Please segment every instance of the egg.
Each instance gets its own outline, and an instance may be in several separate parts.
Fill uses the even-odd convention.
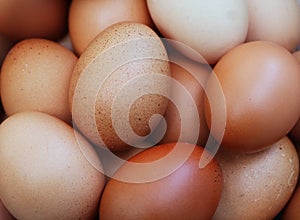
[[[147,0],[147,2],[150,14],[156,26],[163,36],[180,42],[187,45],[192,48],[197,52],[205,59],[207,63],[212,64],[216,63],[228,50],[244,42],[245,41],[248,29],[248,8],[247,1],[233,0],[224,0],[221,2],[216,0],[206,1],[187,1],[183,2],[179,0],[166,0],[162,1],[158,0]],[[178,49],[189,57],[196,60],[200,58],[193,51],[187,50],[179,46]]]
[[[99,34],[80,57],[74,69],[71,80],[69,100],[74,124],[91,142],[98,146],[108,148],[114,151],[126,150],[132,146],[137,146],[146,139],[153,129],[157,126],[166,110],[170,88],[169,84],[170,70],[167,52],[161,40],[153,30],[144,24],[131,22],[123,22],[111,26]]]
[[[27,1],[19,0],[1,0],[0,15],[0,33],[7,37],[9,39],[16,42],[22,40],[26,38],[44,38],[54,40],[56,40],[63,36],[67,29],[67,24],[69,5],[69,0],[25,0]]]
[[[291,130],[298,120],[300,112],[300,73],[300,66],[289,51],[277,44],[265,41],[253,41],[238,46],[231,50],[225,55],[220,60],[213,69],[214,73],[207,81],[206,91],[209,96],[205,96],[205,113],[209,129],[211,124],[211,116],[217,122],[217,126],[222,126],[222,121],[218,119],[224,115],[224,109],[226,109],[226,124],[224,132],[224,136],[220,138],[220,129],[212,131],[212,134],[222,141],[222,146],[241,152],[245,152],[250,153],[259,151],[264,149],[284,136]],[[218,94],[216,89],[221,87],[223,91],[223,96]],[[223,104],[225,99],[225,108]]]
[[[3,203],[10,213],[18,219],[67,219],[93,219],[97,216],[99,199],[104,186],[104,176],[102,172],[102,165],[91,145],[79,134],[75,132],[73,128],[61,120],[47,114],[39,112],[21,112],[8,117],[0,126],[0,197]],[[87,153],[90,157],[87,161]]]
[[[248,0],[249,10],[249,28],[247,36],[247,41],[255,41],[259,40],[270,41],[278,44],[284,47],[290,51],[294,51],[300,43],[300,33],[299,29],[300,25],[300,6],[297,0],[263,0],[265,1],[257,0]]]
[[[204,112],[204,88],[212,68],[208,65],[201,64],[187,58],[173,51],[168,53],[171,66],[171,77],[183,86],[187,94],[185,94],[175,86],[171,88],[172,93],[171,93],[168,107],[164,116],[166,121],[167,127],[164,137],[159,143],[169,143],[178,141],[187,142],[204,146],[207,140],[209,134],[209,130],[206,123]],[[189,105],[187,102],[187,95],[191,95],[195,105]],[[188,124],[188,129],[184,130],[182,123]],[[193,112],[192,110],[193,106],[197,108]],[[177,109],[176,104],[180,107],[183,109]],[[157,132],[161,132],[159,128],[156,128]],[[179,101],[183,104],[178,105]],[[198,130],[197,134],[194,133]],[[194,138],[195,135],[198,138]]]
[[[295,125],[289,133],[290,138],[295,142],[298,143],[300,143],[300,120],[298,119],[297,123]],[[294,56],[297,60],[300,66],[300,51],[297,51],[293,53]]]
[[[10,214],[1,201],[0,199],[0,219],[3,220],[14,220],[15,218]]]
[[[299,161],[295,147],[288,137],[284,137],[275,143],[271,144],[267,150],[252,154],[239,154],[222,148],[217,154],[215,158],[218,162],[223,172],[223,189],[220,201],[217,209],[212,220],[238,220],[243,219],[247,220],[258,219],[273,219],[284,207],[293,193],[297,183],[299,172]]]
[[[55,42],[44,39],[33,38],[24,40],[18,43],[10,50],[3,63],[1,71],[1,96],[4,109],[8,116],[18,112],[31,110],[38,111],[53,115],[67,122],[71,123],[71,114],[68,101],[68,94],[70,81],[73,69],[78,58],[69,50]]]
[[[100,0],[92,0],[88,1],[84,0],[73,0],[71,4],[69,15],[69,30],[72,42],[74,47],[77,54],[81,54],[91,41],[102,31],[106,28],[113,24],[126,21],[138,22],[153,27],[153,24],[150,16],[148,10],[145,0],[124,0],[120,1]]]
[[[202,148],[191,144],[179,143],[168,143],[170,144],[159,145],[148,149],[140,153],[133,157],[119,169],[113,178],[108,181],[102,196],[100,204],[100,219],[180,219],[211,219],[218,204],[222,189],[222,173],[217,162],[213,159],[205,168],[199,169],[199,160],[205,150]],[[139,182],[129,182],[120,180],[120,176],[132,176],[139,177]],[[155,177],[155,179],[144,182],[143,176],[148,180],[149,175]],[[165,173],[164,177],[156,179],[161,172]],[[172,172],[168,172],[169,167],[175,168]],[[182,156],[189,152],[188,157]],[[175,148],[177,148],[176,154],[173,154]],[[169,154],[172,154],[171,158],[167,159]],[[132,162],[137,166],[130,166]],[[179,164],[178,161],[183,162]]]

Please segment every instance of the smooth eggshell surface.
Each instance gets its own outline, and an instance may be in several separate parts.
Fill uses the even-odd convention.
[[[238,220],[243,219],[247,220],[258,219],[272,219],[281,211],[288,201],[292,194],[296,186],[299,173],[299,161],[296,150],[292,142],[286,136],[277,142],[271,145],[267,150],[252,154],[238,154],[224,149],[218,152],[216,159],[220,165],[223,173],[224,182],[222,194],[220,202],[216,212],[213,218],[215,220]]]
[[[247,36],[247,41],[254,41],[261,40],[270,41],[278,44],[286,48],[290,51],[294,51],[300,43],[300,33],[299,29],[300,25],[300,6],[297,0],[284,0],[286,1],[278,0],[248,0],[249,10],[249,30]]]
[[[51,220],[56,219],[93,219],[97,216],[99,199],[104,185],[104,176],[102,173],[102,165],[91,145],[77,133],[66,123],[52,116],[38,112],[21,112],[7,118],[0,126],[0,197],[8,210],[18,219],[30,220],[35,219],[47,219]],[[88,154],[89,161],[85,157]]]
[[[152,128],[154,129],[160,121],[161,117],[151,117],[154,115],[163,115],[167,107],[170,88],[168,81],[170,73],[170,69],[166,50],[160,39],[154,31],[144,24],[129,22],[114,24],[102,32],[101,32],[80,57],[75,67],[71,80],[69,100],[74,123],[90,141],[99,146],[105,146],[112,150],[117,151],[127,149],[131,146],[137,145],[143,141],[150,132]]]
[[[67,30],[67,24],[69,4],[69,0],[28,0],[30,1],[16,0],[13,1],[9,0],[1,0],[0,15],[0,33],[7,37],[13,41],[18,41],[22,40],[26,38],[44,38],[52,40],[56,40],[60,38]]]
[[[205,99],[205,112],[209,128],[211,123],[211,116],[217,122],[222,115],[224,108],[222,100],[225,99],[226,111],[227,114],[225,131],[222,141],[222,145],[231,149],[242,152],[255,152],[263,149],[277,141],[288,133],[296,123],[300,114],[300,66],[297,61],[289,51],[278,45],[270,42],[262,41],[255,41],[240,45],[230,51],[224,56],[220,60],[213,69],[215,73],[216,79],[213,74],[208,80],[206,90],[209,95],[210,100]],[[219,84],[223,91],[223,96],[216,92]],[[219,131],[212,131],[213,135],[218,137]]]
[[[187,148],[191,148],[192,150],[190,155],[184,163],[178,166],[176,170],[165,177],[154,181],[141,183],[123,182],[113,178],[119,175],[130,175],[133,173],[138,176],[143,176],[148,174],[142,172],[143,169],[134,169],[126,163],[122,166],[114,177],[108,182],[103,194],[100,205],[100,219],[174,219],[211,219],[218,204],[222,189],[222,172],[214,159],[203,169],[199,169],[199,160],[205,149],[200,147],[188,144],[178,143],[179,150],[174,160],[176,161]],[[138,154],[128,161],[140,164],[162,160],[166,162],[164,157],[170,153],[176,144],[172,143],[170,144],[160,145],[146,150]],[[147,171],[152,173],[165,169],[165,165],[169,166],[163,162],[160,167],[156,164],[150,165],[153,167]]]
[[[220,1],[216,0],[206,1],[189,1],[183,2],[179,0],[147,0],[149,11],[152,18],[155,24],[163,36],[180,42],[185,44],[197,51],[210,64],[216,63],[227,51],[245,41],[248,29],[248,6],[246,1],[234,0],[226,0]],[[191,52],[181,48],[181,51],[191,58],[195,59],[196,56]]]

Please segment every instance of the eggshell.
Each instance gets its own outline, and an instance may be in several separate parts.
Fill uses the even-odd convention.
[[[291,131],[290,130],[289,135],[294,142],[299,143],[300,143],[300,121],[299,118],[297,122]],[[300,66],[300,51],[297,51],[293,53],[294,56],[297,60]]]
[[[177,167],[175,171],[163,178],[155,181],[140,183],[136,183],[119,181],[113,178],[108,182],[103,194],[100,205],[100,219],[173,219],[210,219],[214,213],[220,197],[222,188],[222,172],[214,159],[203,169],[199,169],[199,159],[204,152],[203,148],[189,144],[179,143],[179,150],[175,156],[174,160],[178,159],[187,148],[192,148],[191,154],[181,166]],[[128,161],[141,164],[163,160],[165,156],[173,150],[175,143],[160,145],[146,150],[138,154]],[[143,173],[143,169],[134,170],[127,162],[117,173],[116,176],[121,175],[130,175],[133,173],[138,176],[148,175]],[[151,165],[154,172],[165,169],[168,164],[161,163],[161,167],[154,164]]]
[[[213,64],[230,49],[244,42],[245,41],[248,29],[248,8],[247,1],[233,0],[228,0],[220,1],[216,0],[206,1],[187,1],[183,2],[179,0],[147,0],[147,2],[150,14],[156,26],[163,36],[183,43],[196,50],[209,64]],[[180,51],[194,60],[196,55],[179,47]]]
[[[170,87],[168,82],[170,73],[167,53],[162,42],[155,32],[144,24],[128,22],[123,22],[111,26],[107,29],[99,34],[80,57],[74,69],[71,81],[69,98],[74,124],[88,139],[96,145],[108,148],[115,151],[128,149],[131,146],[136,146],[146,139],[148,134],[157,126],[162,117],[151,117],[154,115],[163,115],[167,107]]]
[[[77,54],[81,54],[91,41],[102,31],[111,25],[117,23],[126,21],[130,21],[144,24],[152,27],[153,25],[145,0],[124,0],[120,1],[102,0],[92,0],[88,1],[84,0],[73,0],[71,4],[69,15],[69,28],[70,34],[75,50]]]
[[[281,219],[283,220],[300,219],[299,205],[300,201],[300,187],[298,186],[290,199],[288,203],[283,212],[282,217]]]
[[[70,123],[71,123],[71,115],[68,100],[68,94],[70,81],[73,69],[78,58],[72,52],[55,42],[43,39],[34,39],[22,40],[12,48],[4,60],[1,72],[1,96],[4,109],[7,115],[11,115],[17,112],[32,110],[44,112],[55,116]]]
[[[209,129],[211,122],[211,112],[217,122],[222,115],[224,107],[221,101],[225,98],[227,118],[224,135],[222,139],[222,146],[238,151],[251,153],[264,149],[284,136],[291,130],[298,120],[300,112],[300,66],[290,52],[277,44],[264,41],[256,41],[240,45],[230,51],[218,62],[214,68],[217,80],[211,76],[207,83],[206,92],[211,95],[209,100],[205,97],[205,112]],[[219,84],[223,90],[223,96],[217,94],[216,88]],[[213,135],[219,137],[219,131],[212,131]]]
[[[26,38],[45,38],[53,40],[56,40],[63,36],[67,29],[67,20],[68,16],[69,0],[29,0],[25,1],[21,0],[1,0],[0,15],[0,33],[1,33],[8,38],[13,41],[18,41],[22,40]]]
[[[219,151],[215,158],[218,162],[222,170],[224,179],[222,195],[217,209],[212,219],[228,220],[253,219],[272,219],[281,211],[288,201],[292,194],[296,186],[299,173],[299,161],[295,147],[287,137],[284,137],[277,142],[271,145],[267,150],[252,154],[239,154],[223,149]]]
[[[270,41],[278,44],[286,48],[290,51],[294,51],[300,43],[300,33],[299,29],[300,25],[300,6],[297,0],[263,0],[265,1],[257,0],[248,0],[249,10],[249,30],[247,36],[247,41],[255,41],[259,40]]]
[[[187,99],[186,94],[182,94],[181,90],[178,90],[173,86],[168,107],[164,115],[167,125],[166,133],[160,143],[169,143],[178,141],[179,136],[181,132],[181,142],[188,142],[193,144],[197,144],[201,146],[205,146],[209,134],[209,130],[206,123],[204,112],[204,88],[210,72],[213,69],[208,65],[200,64],[189,59],[177,53],[168,53],[171,64],[171,75],[174,80],[183,85],[188,95],[192,96],[193,100],[197,109],[195,112],[197,116],[191,110],[192,106],[187,104]],[[177,109],[176,105],[171,100],[178,100],[182,103],[183,109]],[[195,142],[192,134],[196,131],[195,127],[199,127],[199,131]],[[182,123],[186,123],[190,127],[186,131],[182,130]],[[183,122],[184,117],[179,114],[184,114],[189,116],[187,120]],[[160,132],[158,128],[156,129]]]
[[[101,193],[104,186],[104,175],[100,172],[102,168],[101,164],[95,152],[89,143],[73,130],[70,126],[59,119],[44,113],[36,112],[22,112],[14,114],[4,121],[0,126],[0,197],[8,210],[18,219],[85,219],[94,219],[98,211],[98,205]],[[89,153],[89,162],[83,153]],[[92,166],[90,161],[97,166]]]
[[[3,220],[13,220],[15,219],[8,211],[3,204],[1,200],[0,201],[0,219]]]

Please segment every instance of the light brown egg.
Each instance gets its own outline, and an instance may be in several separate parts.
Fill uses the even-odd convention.
[[[151,27],[153,26],[151,18],[148,11],[147,5],[145,0],[123,0],[119,1],[103,0],[73,0],[71,4],[69,18],[69,28],[70,34],[75,50],[77,54],[81,54],[91,41],[102,31],[109,26],[116,23],[120,22],[129,21],[146,24]]]
[[[258,40],[271,41],[280,45],[286,48],[290,51],[294,51],[300,43],[300,33],[299,29],[300,25],[300,6],[297,0],[284,0],[286,1],[278,0],[248,0],[249,10],[249,30],[247,36],[247,41],[254,41]]]
[[[189,144],[179,143],[177,147],[175,142],[150,148],[136,155],[129,160],[130,163],[136,163],[137,167],[133,167],[128,163],[124,164],[107,184],[101,199],[99,219],[103,220],[107,219],[111,220],[118,219],[130,220],[135,219],[155,219],[159,220],[168,219],[211,219],[217,207],[222,189],[222,173],[216,161],[212,160],[205,168],[199,168],[199,160],[205,150],[201,147]],[[167,171],[170,164],[175,169],[162,178],[154,179],[147,182],[143,182],[143,177],[154,176],[162,171]],[[132,176],[132,174],[137,177],[141,177],[141,182],[127,182],[119,179],[120,176]],[[174,152],[174,148],[177,148],[177,152],[170,158],[166,160],[166,156]],[[182,161],[187,150],[191,150],[186,160]],[[150,162],[148,169],[142,166]],[[177,163],[179,158],[182,164]]]
[[[154,31],[147,26],[139,23],[126,22],[113,25],[99,34],[80,57],[76,65],[72,76],[70,88],[70,104],[74,123],[85,136],[96,145],[100,146],[104,145],[113,151],[128,149],[129,146],[135,146],[142,142],[146,138],[150,131],[156,127],[162,117],[156,117],[155,115],[163,115],[167,107],[170,87],[168,82],[170,73],[168,58],[166,50],[160,39]]]
[[[218,1],[214,0],[208,1],[187,1],[183,2],[180,0],[147,0],[147,2],[150,14],[156,26],[163,36],[183,43],[189,46],[195,50],[210,64],[214,64],[230,49],[244,42],[245,41],[248,29],[248,8],[247,1],[233,0],[228,0]],[[184,54],[193,59],[196,59],[197,55],[180,47],[178,47]]]
[[[205,146],[209,132],[206,122],[204,112],[204,92],[205,84],[211,70],[211,66],[197,63],[177,53],[172,52],[168,53],[171,65],[171,74],[172,78],[182,85],[187,93],[185,94],[180,90],[176,89],[177,87],[172,88],[172,91],[168,107],[164,116],[167,124],[167,129],[165,135],[159,143],[169,143],[178,141],[179,136],[181,133],[181,142],[187,142],[200,145],[201,146]],[[187,99],[186,94],[191,96],[196,107],[195,112],[191,110],[194,106],[187,104]],[[182,109],[177,109],[176,105],[172,101],[177,100],[176,103],[181,102]],[[188,124],[189,129],[183,130],[182,123]],[[198,130],[194,128],[199,128],[195,141],[192,134]],[[186,118],[179,114],[185,114]],[[181,121],[185,119],[185,122]]]
[[[67,24],[69,4],[69,0],[12,0],[1,0],[0,3],[1,4],[0,11],[0,33],[7,37],[13,41],[18,41],[22,40],[26,38],[45,38],[53,40],[57,40],[66,32],[67,28]]]
[[[7,118],[0,126],[0,197],[8,210],[18,219],[47,219],[51,220],[56,219],[89,219],[93,220],[97,215],[100,196],[104,185],[104,178],[101,163],[91,145],[77,133],[67,124],[59,119],[44,113],[36,112],[21,112]],[[89,161],[88,161],[85,154],[89,154]]]
[[[71,121],[71,115],[68,100],[68,95],[70,80],[77,58],[72,52],[55,42],[43,39],[28,39],[20,42],[14,46],[6,57],[3,63],[1,73],[1,96],[4,109],[7,115],[11,115],[17,112],[32,110],[44,112],[55,116],[70,123]]]
[[[273,144],[267,150],[252,154],[239,154],[223,149],[215,156],[222,170],[223,174],[224,182],[222,194],[220,202],[216,212],[213,218],[215,220],[235,220],[272,219],[281,211],[288,201],[292,194],[296,186],[299,173],[299,161],[295,147],[287,137],[285,137]]]
[[[243,44],[236,47],[223,56],[213,69],[218,80],[215,80],[214,75],[208,79],[206,90],[210,97],[210,101],[205,97],[205,112],[209,128],[211,123],[211,112],[216,122],[223,114],[223,99],[225,99],[226,111],[227,114],[225,132],[222,141],[222,146],[241,152],[255,152],[264,149],[284,136],[291,130],[298,120],[300,112],[300,66],[290,52],[280,45],[265,41],[256,41]],[[220,85],[223,90],[223,96],[218,94],[216,89]],[[220,131],[212,131],[214,136],[218,136]],[[221,120],[218,126],[222,125]]]

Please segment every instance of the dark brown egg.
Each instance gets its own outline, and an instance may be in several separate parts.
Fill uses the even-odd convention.
[[[34,37],[45,38],[53,40],[56,40],[63,36],[63,35],[67,30],[67,22],[68,14],[69,0],[13,0],[15,1],[7,0],[1,0],[0,15],[0,33],[7,37],[13,41],[17,41],[22,40],[26,38],[30,38]]]

